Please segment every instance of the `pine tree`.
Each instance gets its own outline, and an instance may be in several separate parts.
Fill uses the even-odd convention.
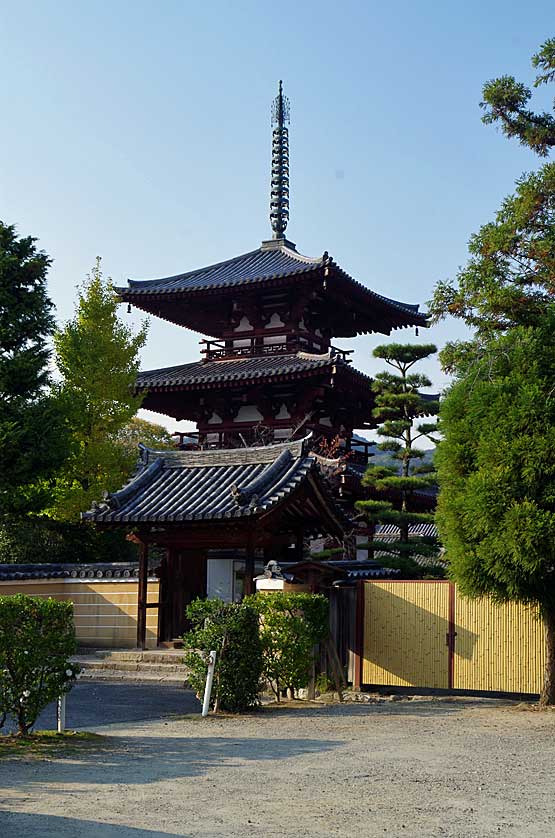
[[[409,537],[410,525],[433,522],[433,513],[417,511],[416,494],[435,485],[434,465],[422,463],[426,451],[415,446],[419,440],[426,439],[436,444],[437,423],[423,420],[438,413],[439,405],[437,399],[424,397],[419,390],[431,386],[431,381],[421,373],[411,372],[413,365],[438,351],[434,345],[413,345],[391,344],[376,347],[374,356],[383,359],[395,372],[384,371],[377,375],[372,386],[375,396],[374,418],[381,424],[377,432],[384,441],[377,446],[380,450],[389,452],[394,465],[369,465],[362,481],[373,497],[357,503],[357,507],[365,516],[373,528],[379,524],[394,524],[399,530],[399,540],[392,542],[373,538],[368,546],[373,555],[379,550],[380,561],[384,566],[398,567],[409,576],[422,575],[424,571],[415,560],[414,556],[427,556],[431,568],[440,551],[436,538],[430,537]]]
[[[487,124],[500,123],[503,131],[508,138],[517,137],[522,145],[529,147],[539,155],[545,157],[551,148],[555,146],[555,117],[548,112],[536,113],[530,110],[528,104],[533,92],[524,84],[519,82],[512,76],[506,75],[490,81],[484,85],[482,107],[485,111],[483,122]],[[540,70],[534,82],[534,88],[555,81],[555,37],[546,41],[532,58],[533,67]]]
[[[54,328],[53,306],[47,295],[46,278],[51,261],[45,253],[36,249],[33,237],[18,238],[15,227],[0,222],[0,515],[21,514],[41,504],[40,494],[33,490],[32,484],[39,480],[45,481],[61,463],[67,451],[63,414],[57,401],[50,392],[51,381],[48,366],[50,355],[48,342]]]
[[[116,490],[129,478],[129,453],[117,438],[139,409],[143,397],[134,394],[134,386],[139,366],[138,353],[146,340],[147,328],[145,323],[136,335],[117,315],[118,300],[110,279],[104,279],[98,257],[96,265],[79,292],[76,315],[54,337],[57,367],[61,375],[60,396],[66,408],[71,435],[71,454],[58,475],[50,515],[61,520],[78,520],[81,512],[89,508],[93,500],[100,498],[103,492]]]

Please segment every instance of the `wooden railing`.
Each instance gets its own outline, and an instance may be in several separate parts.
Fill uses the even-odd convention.
[[[190,431],[184,432],[176,432],[172,434],[176,439],[177,447],[183,450],[210,450],[259,446],[273,442],[277,443],[287,441],[266,439],[259,428],[233,430],[226,429],[221,431],[215,430],[207,432]],[[347,456],[350,463],[363,465],[367,465],[372,455],[370,449],[374,446],[371,442],[347,439],[338,451],[337,456]],[[318,438],[314,438],[312,445],[314,450],[318,450],[320,444]]]
[[[199,342],[203,347],[201,351],[204,362],[234,358],[270,356],[286,354],[294,354],[301,351],[311,354],[324,354],[330,350],[333,357],[341,358],[345,363],[350,363],[348,356],[352,354],[354,350],[343,350],[323,343],[318,345],[308,339],[304,339],[297,336],[289,336],[277,343],[264,343],[264,336],[238,337],[232,339],[208,340],[203,340]]]

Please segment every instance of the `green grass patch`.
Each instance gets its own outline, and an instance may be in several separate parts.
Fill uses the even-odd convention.
[[[101,735],[87,732],[67,731],[61,734],[54,731],[37,731],[27,736],[7,735],[0,736],[0,758],[27,757],[35,758],[48,757],[56,757],[70,755],[105,742],[107,737]]]

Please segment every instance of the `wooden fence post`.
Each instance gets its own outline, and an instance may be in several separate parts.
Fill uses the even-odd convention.
[[[364,649],[364,614],[365,584],[363,580],[358,580],[357,585],[355,628],[353,690],[358,692],[362,686]]]
[[[144,650],[146,647],[146,625],[147,603],[148,581],[148,543],[141,542],[139,556],[138,604],[137,625],[137,648]]]

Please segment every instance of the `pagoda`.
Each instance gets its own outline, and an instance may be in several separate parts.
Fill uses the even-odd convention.
[[[157,451],[142,447],[137,472],[125,487],[97,502],[81,518],[103,528],[125,528],[140,547],[137,646],[145,648],[147,608],[158,608],[158,643],[178,638],[185,627],[185,605],[198,595],[234,598],[253,591],[253,580],[263,561],[303,559],[305,539],[324,535],[341,542],[353,527],[337,492],[331,493],[328,478],[335,461],[329,457],[331,441],[347,452],[352,446],[353,430],[372,427],[371,379],[352,367],[347,353],[332,345],[333,339],[374,332],[388,333],[397,328],[427,324],[417,307],[381,296],[355,280],[325,252],[320,258],[305,257],[285,235],[289,216],[289,105],[280,84],[273,108],[272,165],[270,215],[273,237],[251,251],[214,265],[165,278],[144,281],[130,280],[127,287],[117,289],[120,299],[144,311],[203,334],[201,360],[139,373],[135,389],[144,395],[143,408],[195,423],[198,431],[181,435],[181,450]],[[157,572],[160,583],[160,601],[150,604],[147,594],[149,549],[164,553]],[[366,465],[353,457],[343,471],[356,476]]]
[[[145,394],[143,408],[182,420],[191,420],[197,425],[196,441],[200,448],[233,448],[303,439],[310,431],[315,448],[338,437],[343,448],[349,451],[354,429],[372,428],[370,378],[353,368],[346,352],[335,347],[331,340],[376,332],[388,334],[396,328],[426,326],[426,318],[415,306],[384,297],[352,278],[327,252],[316,259],[302,255],[285,234],[289,217],[289,103],[280,84],[273,108],[270,220],[273,236],[253,250],[217,264],[163,278],[144,281],[128,280],[128,286],[116,289],[121,300],[155,316],[203,334],[201,360],[166,368],[139,372],[136,391]]]

